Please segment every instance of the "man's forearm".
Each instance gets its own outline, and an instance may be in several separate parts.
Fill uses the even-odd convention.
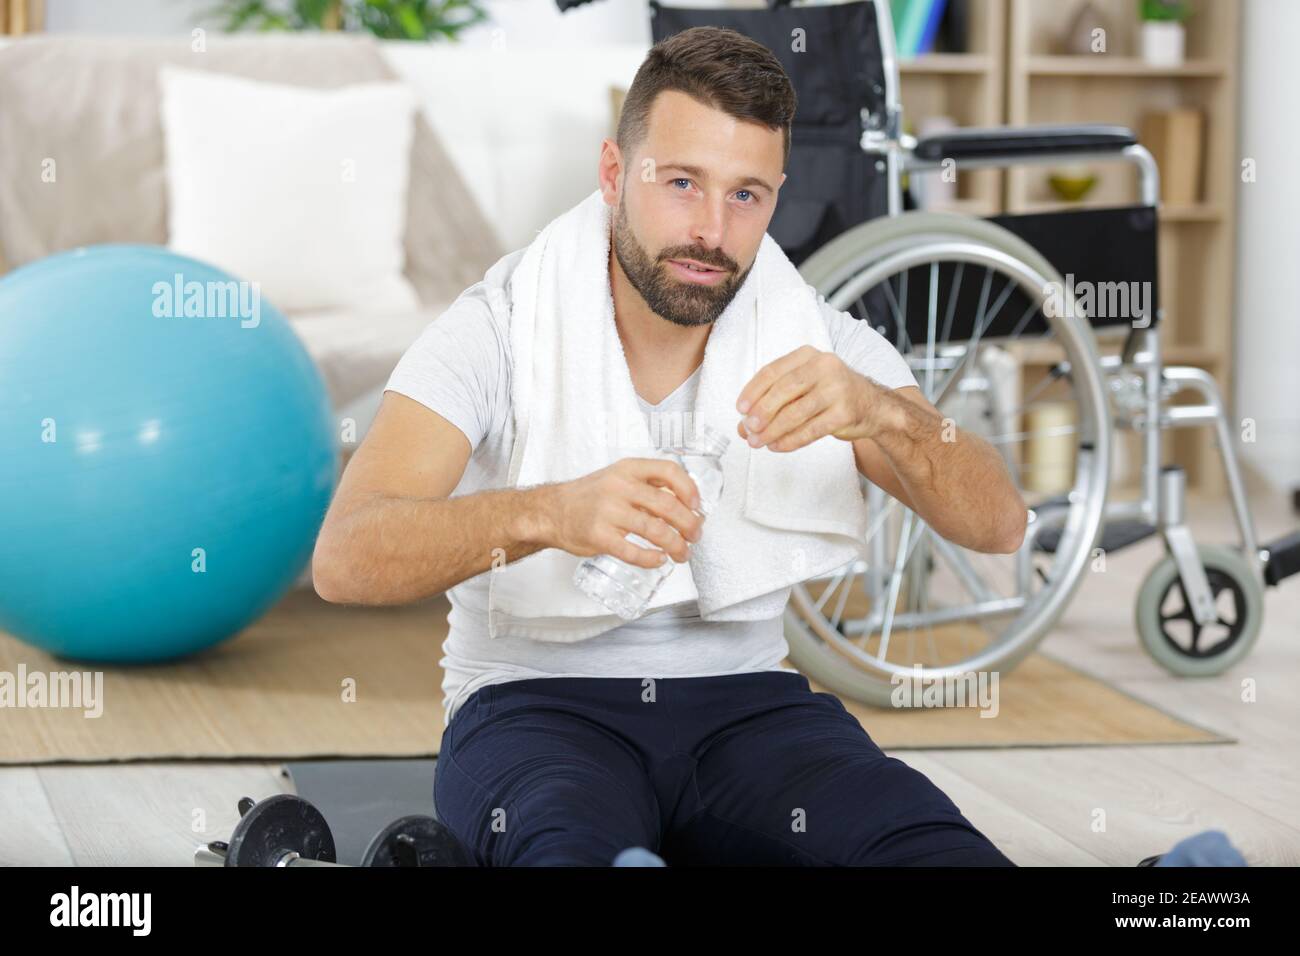
[[[871,381],[873,414],[878,416],[871,436],[890,461],[918,513],[939,535],[960,545],[981,551],[1006,553],[1018,548],[1024,532],[1026,515],[1024,503],[996,449],[980,437],[958,429],[955,424]]]
[[[318,593],[330,602],[372,605],[404,604],[437,594],[496,565],[513,561],[546,547],[554,484],[522,489],[502,489],[449,498],[407,498],[376,495],[362,498],[344,514],[330,516],[320,534],[313,558],[313,578]]]

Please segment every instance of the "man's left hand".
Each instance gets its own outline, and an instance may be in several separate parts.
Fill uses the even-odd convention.
[[[835,354],[806,345],[773,361],[758,371],[741,392],[736,408],[744,417],[738,426],[738,433],[754,447],[767,447],[776,452],[794,451],[828,435],[848,441],[871,437],[878,430],[879,404],[875,395],[880,386],[851,369]]]

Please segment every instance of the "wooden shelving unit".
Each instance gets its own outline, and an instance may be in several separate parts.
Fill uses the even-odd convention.
[[[904,76],[947,75],[983,75],[992,73],[997,69],[994,57],[981,53],[931,53],[900,61],[900,73]]]
[[[1006,0],[970,0],[969,52],[927,54],[899,61],[905,129],[915,135],[924,117],[947,116],[959,126],[994,126],[1003,123],[1006,26]],[[969,215],[990,215],[997,212],[1001,202],[1002,174],[998,169],[965,172],[958,176],[957,200],[941,209]]]
[[[1119,123],[1140,131],[1146,112],[1183,107],[1199,109],[1205,116],[1201,194],[1196,204],[1160,207],[1160,298],[1165,317],[1161,335],[1167,362],[1194,365],[1212,372],[1226,395],[1231,395],[1233,286],[1238,158],[1235,150],[1239,0],[1198,0],[1187,23],[1186,62],[1174,67],[1150,66],[1139,57],[1139,24],[1134,0],[1093,0],[1106,27],[1106,51],[1083,56],[1060,55],[1057,44],[1079,10],[1079,4],[1008,0],[1006,119],[1007,124],[1090,122]],[[1166,456],[1187,468],[1190,483],[1211,494],[1223,489],[1222,476],[1212,435],[1205,429],[1166,433]],[[1046,167],[1011,170],[1006,175],[1005,207],[1014,212],[1071,208],[1056,200],[1048,189]],[[1084,201],[1091,205],[1116,205],[1138,201],[1136,171],[1117,164],[1098,165],[1099,183]],[[1136,444],[1131,443],[1127,461],[1137,463]],[[1132,475],[1115,475],[1122,484]]]
[[[1176,66],[1152,66],[1137,57],[1103,54],[1085,56],[1071,55],[1030,55],[1024,58],[1022,69],[1031,76],[1055,76],[1078,77],[1107,76],[1141,78],[1164,77],[1221,77],[1227,70],[1222,63],[1210,61],[1189,62]]]
[[[1086,122],[1119,123],[1140,131],[1146,112],[1185,107],[1199,109],[1205,116],[1202,191],[1196,203],[1160,206],[1160,293],[1166,363],[1202,366],[1216,377],[1225,396],[1231,395],[1236,186],[1241,170],[1234,140],[1240,0],[1193,0],[1193,12],[1186,24],[1186,62],[1175,67],[1151,66],[1140,58],[1137,0],[1093,0],[1107,29],[1106,52],[1082,56],[1062,54],[1060,44],[1083,0],[971,0],[970,52],[929,54],[900,62],[905,128],[914,133],[925,116],[946,115],[963,127]],[[968,215],[1069,210],[1082,204],[1059,201],[1047,184],[1049,166],[959,172],[956,203],[945,208]],[[1191,484],[1203,493],[1222,493],[1223,481],[1213,437],[1206,429],[1166,432],[1166,459],[1186,466]],[[1138,202],[1137,170],[1124,164],[1096,164],[1099,182],[1083,202],[1097,207]],[[1030,382],[1060,356],[1053,349],[1027,346],[1017,349]],[[1125,458],[1130,473],[1114,476],[1120,486],[1131,484],[1139,456],[1135,437],[1128,434]],[[1106,342],[1102,352],[1115,352],[1115,343]]]
[[[1164,314],[1162,333],[1166,362],[1195,365],[1213,372],[1226,396],[1231,394],[1235,202],[1239,163],[1234,144],[1240,0],[1198,0],[1187,24],[1187,60],[1179,66],[1151,66],[1140,57],[1136,0],[1094,0],[1106,29],[1106,52],[1083,56],[1062,54],[1060,42],[1081,7],[1081,0],[972,0],[970,53],[936,53],[901,63],[903,106],[913,132],[925,116],[947,115],[963,126],[1020,126],[1038,123],[1117,123],[1141,131],[1144,113],[1181,107],[1197,108],[1205,115],[1202,192],[1196,203],[1160,206],[1160,298]],[[949,209],[969,215],[1059,211],[1082,207],[1056,198],[1047,184],[1049,166],[979,171],[958,174],[958,201]],[[1187,467],[1190,483],[1203,492],[1217,493],[1224,487],[1213,438],[1207,429],[1166,433],[1166,458]],[[1097,164],[1099,181],[1083,202],[1094,207],[1138,202],[1137,169],[1123,164]],[[1030,382],[1060,356],[1056,350],[1029,345],[1017,349]],[[1135,436],[1127,436],[1126,473],[1114,476],[1120,485],[1129,484],[1139,456]],[[1107,342],[1102,352],[1114,352],[1117,346]]]

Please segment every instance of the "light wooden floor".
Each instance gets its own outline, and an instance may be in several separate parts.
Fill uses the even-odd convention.
[[[1018,865],[1134,865],[1141,857],[1165,851],[1181,838],[1212,827],[1224,830],[1252,865],[1300,865],[1300,645],[1300,578],[1267,592],[1264,630],[1253,654],[1225,676],[1195,681],[1175,679],[1156,666],[1138,646],[1132,623],[1133,602],[1142,577],[1163,551],[1151,540],[1109,559],[1106,572],[1090,574],[1043,650],[1183,718],[1240,739],[1238,744],[1218,745],[905,751],[895,754],[930,777]],[[157,763],[149,764],[0,768],[0,862],[23,865],[190,865],[195,846],[227,837],[237,818],[235,801],[244,794],[259,798],[287,789],[276,764]],[[1199,502],[1190,508],[1200,542],[1234,541],[1227,507]],[[1262,541],[1297,525],[1279,502],[1254,502]],[[1256,682],[1257,702],[1243,703],[1240,686],[1247,678]]]

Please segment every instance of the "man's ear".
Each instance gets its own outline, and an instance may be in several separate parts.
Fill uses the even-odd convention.
[[[601,154],[598,165],[598,179],[607,203],[611,205],[617,205],[619,198],[619,191],[625,179],[626,172],[621,151],[613,137],[602,140]]]

